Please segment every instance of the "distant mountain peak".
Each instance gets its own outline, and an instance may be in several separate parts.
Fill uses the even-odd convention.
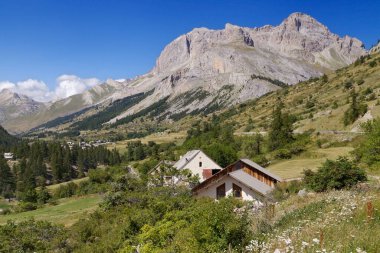
[[[310,15],[299,12],[297,12],[288,16],[280,25],[292,30],[301,31],[301,30],[312,31],[316,29],[320,29],[320,30],[325,32],[328,33],[330,32],[328,28]]]

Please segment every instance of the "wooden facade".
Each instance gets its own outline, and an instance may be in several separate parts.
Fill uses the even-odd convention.
[[[254,177],[262,182],[263,182],[268,185],[272,187],[274,187],[276,182],[276,180],[275,180],[269,176],[258,170],[250,166],[245,165],[243,169],[243,171]]]

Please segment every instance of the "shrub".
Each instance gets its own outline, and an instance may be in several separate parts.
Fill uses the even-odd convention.
[[[20,202],[15,209],[16,212],[23,212],[27,211],[36,210],[37,208],[37,204],[29,202]]]
[[[344,88],[347,90],[351,89],[353,86],[352,82],[348,81],[344,83]]]
[[[277,183],[274,190],[271,192],[271,196],[274,200],[279,201],[281,201],[287,198],[291,195],[297,194],[298,192],[304,188],[304,183],[301,181],[293,180],[295,181]]]
[[[58,199],[61,198],[65,198],[70,197],[76,194],[78,187],[78,185],[72,182],[69,182],[69,183],[59,186],[54,192],[53,194],[54,198]]]
[[[65,245],[67,236],[67,233],[63,226],[53,225],[44,221],[39,221],[30,220],[17,223],[8,221],[8,223],[0,227],[0,252],[71,252]]]
[[[373,67],[377,66],[377,62],[375,61],[371,61],[369,64],[370,67]]]
[[[292,155],[293,154],[289,151],[291,150],[285,149],[280,149],[278,150],[274,153],[274,157],[277,159],[290,159]]]
[[[310,170],[304,170],[304,183],[308,188],[317,192],[321,192],[333,189],[337,189],[337,190],[351,187],[355,185],[359,182],[367,180],[366,174],[364,170],[358,167],[352,162],[345,157],[339,157],[336,161],[328,160],[319,168],[317,172],[314,172]]]
[[[108,182],[111,178],[111,177],[107,171],[102,169],[90,169],[88,174],[90,182],[97,183],[101,184],[104,183]]]

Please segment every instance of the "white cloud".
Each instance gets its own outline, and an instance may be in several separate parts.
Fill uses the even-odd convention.
[[[90,88],[98,84],[100,84],[100,80],[96,79],[97,78],[82,79],[74,75],[62,75],[57,78],[57,86],[55,92],[56,99],[60,99],[68,97],[77,94],[81,93]]]
[[[32,98],[37,101],[45,102],[62,99],[74,95],[81,93],[87,90],[96,85],[101,83],[101,81],[95,78],[83,79],[74,75],[62,75],[57,78],[57,84],[54,91],[50,90],[46,84],[42,81],[31,79],[14,83],[7,81],[0,82],[0,92],[4,89],[9,89],[17,93],[25,95]]]
[[[0,91],[2,91],[4,89],[8,89],[13,90],[13,89],[15,86],[15,84],[8,81],[2,81],[4,82],[0,82]]]

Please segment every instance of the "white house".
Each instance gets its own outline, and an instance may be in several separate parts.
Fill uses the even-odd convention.
[[[8,160],[12,160],[14,158],[14,154],[12,153],[4,153],[4,158]]]
[[[274,188],[277,182],[283,181],[277,176],[255,163],[248,159],[242,159],[227,167],[218,173],[207,179],[192,189],[193,195],[200,197],[210,197],[214,199],[219,199],[228,196],[232,196],[243,200],[254,201],[261,203],[266,200],[267,196]]]
[[[179,170],[185,169],[189,169],[193,175],[198,175],[200,179],[200,182],[202,182],[213,175],[222,170],[222,168],[202,151],[200,150],[193,150],[188,152],[183,156],[182,156],[180,160],[176,162],[173,166],[174,167]]]

